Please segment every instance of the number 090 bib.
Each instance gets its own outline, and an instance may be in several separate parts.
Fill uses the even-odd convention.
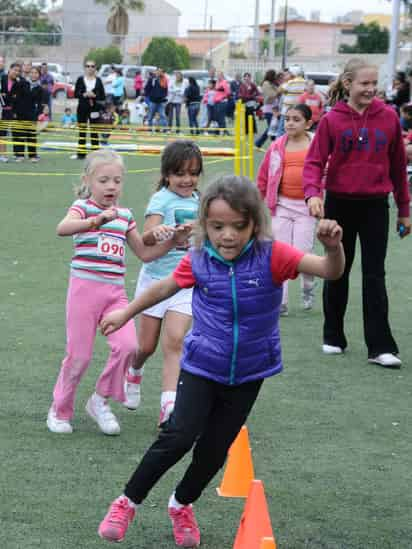
[[[104,256],[109,257],[115,259],[123,259],[125,254],[125,250],[124,243],[122,239],[110,236],[104,234],[100,234],[98,238],[97,252],[99,256]]]

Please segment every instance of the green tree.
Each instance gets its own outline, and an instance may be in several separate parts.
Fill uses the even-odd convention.
[[[356,36],[356,44],[352,46],[351,45],[343,44],[339,47],[339,53],[353,53],[357,54],[376,53],[387,53],[389,45],[389,33],[388,29],[382,27],[376,22],[374,21],[368,24],[362,24],[355,26],[353,31]]]
[[[85,55],[84,61],[93,60],[96,64],[98,70],[102,64],[120,64],[122,61],[122,56],[118,46],[112,45],[105,48],[96,48],[90,49],[86,56]]]
[[[284,36],[275,38],[274,53],[275,57],[280,57],[283,53]],[[270,42],[269,38],[264,38],[260,43],[260,49],[261,55],[265,54],[270,56],[269,48],[270,46]],[[300,48],[295,47],[291,40],[287,40],[286,46],[287,48],[287,56],[292,56],[297,54]]]
[[[113,42],[120,45],[129,31],[129,11],[143,11],[145,6],[144,1],[142,0],[95,0],[95,3],[98,4],[110,7],[110,14],[106,26],[107,32],[113,35]]]
[[[169,37],[154,37],[145,50],[142,56],[142,64],[147,65],[152,65],[160,67],[167,72],[171,72],[174,70],[186,69],[190,67],[190,53],[186,46],[182,45],[178,45],[174,39]]]

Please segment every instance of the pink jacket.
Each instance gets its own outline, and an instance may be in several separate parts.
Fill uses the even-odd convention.
[[[285,151],[288,137],[286,133],[273,142],[266,152],[263,160],[259,168],[257,176],[257,186],[264,201],[273,215],[275,214],[277,202],[279,186],[283,175]],[[313,139],[313,134],[308,133],[311,139]]]
[[[231,93],[230,88],[226,80],[221,80],[216,82],[216,92],[214,100],[216,104],[228,99]]]

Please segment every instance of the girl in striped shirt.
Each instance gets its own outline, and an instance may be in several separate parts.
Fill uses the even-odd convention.
[[[127,243],[135,255],[144,261],[151,261],[166,253],[177,244],[185,244],[191,228],[183,225],[176,229],[159,225],[141,235],[137,232],[136,223],[130,210],[119,206],[118,202],[123,186],[124,167],[122,159],[117,153],[109,150],[99,150],[87,156],[82,183],[77,192],[79,199],[75,201],[57,228],[58,236],[73,236],[74,247],[66,307],[66,325],[67,339],[66,354],[53,392],[53,401],[48,414],[47,423],[49,430],[55,433],[71,433],[76,391],[82,377],[91,361],[96,331],[102,317],[110,311],[128,303],[124,287],[125,269],[125,251]],[[108,435],[120,434],[120,426],[107,401],[108,397],[120,402],[125,400],[124,385],[125,373],[134,361],[137,349],[135,326],[130,322],[108,339],[110,354],[106,365],[97,382],[95,391],[86,404],[86,411],[98,425],[101,431]]]

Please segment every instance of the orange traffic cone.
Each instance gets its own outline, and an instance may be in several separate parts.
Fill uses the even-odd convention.
[[[276,549],[276,543],[273,537],[265,537],[261,539],[260,548],[261,549]]]
[[[228,460],[223,478],[220,487],[216,489],[219,496],[228,497],[247,497],[249,492],[251,482],[254,478],[254,471],[250,447],[247,427],[243,426],[234,442],[229,450]]]
[[[251,484],[249,493],[240,522],[233,549],[260,549],[262,538],[268,537],[274,539],[273,533],[262,481],[258,480],[253,480]]]

